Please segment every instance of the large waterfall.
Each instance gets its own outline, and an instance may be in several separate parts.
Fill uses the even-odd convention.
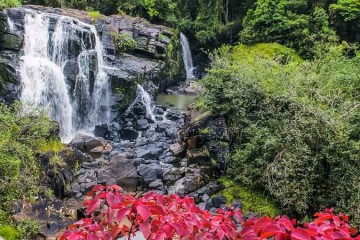
[[[102,47],[94,26],[82,22],[71,17],[42,13],[38,13],[29,10],[25,16],[24,56],[22,58],[20,73],[23,85],[21,99],[34,106],[47,108],[52,116],[60,125],[60,136],[64,142],[69,142],[77,131],[87,131],[93,129],[96,124],[108,123],[110,117],[109,102],[110,88],[107,77],[103,70],[103,62]]]
[[[189,44],[188,40],[184,34],[180,33],[180,41],[182,48],[182,52],[183,60],[185,67],[186,71],[186,75],[187,79],[191,79],[195,78],[193,71],[194,70],[192,58]]]

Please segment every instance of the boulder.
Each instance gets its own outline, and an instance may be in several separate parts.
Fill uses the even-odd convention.
[[[227,204],[227,200],[225,196],[221,195],[217,195],[217,196],[212,197],[212,202],[214,207],[216,208],[220,208],[222,206],[220,205],[225,205]]]
[[[109,137],[110,131],[109,133],[109,129],[107,125],[108,124],[103,124],[101,125],[96,125],[95,128],[94,134],[96,137],[100,137],[105,138]]]
[[[146,119],[139,119],[138,121],[137,119],[137,123],[136,128],[138,130],[145,130],[149,128],[149,121]]]
[[[177,111],[173,110],[168,110],[165,116],[166,118],[170,120],[175,121],[181,118],[181,113]]]
[[[122,130],[121,128],[120,134],[120,138],[123,140],[135,141],[138,138],[139,134],[137,131],[131,128],[123,128]]]
[[[8,33],[5,33],[3,36],[4,41],[3,46],[4,49],[11,50],[15,50],[19,51],[22,47],[23,43],[23,38],[20,36]]]
[[[137,171],[135,166],[135,162],[133,159],[129,159],[122,156],[113,156],[110,160],[109,165],[103,168],[98,171],[98,182],[105,184],[117,184],[124,188],[125,190],[130,191],[135,191],[138,184],[138,178]]]
[[[181,170],[178,168],[172,167],[172,165],[171,165],[168,167],[164,168],[162,173],[163,179],[166,183],[172,183],[180,179],[182,176]]]
[[[149,185],[149,189],[161,191],[163,191],[164,187],[163,183],[161,179],[156,179],[156,180],[150,183]]]
[[[151,164],[140,164],[139,167],[139,176],[140,174],[143,178],[145,185],[149,185],[149,184],[157,179],[161,176],[161,167],[159,164],[153,163]]]
[[[110,146],[105,139],[98,137],[94,137],[86,135],[81,134],[77,134],[74,138],[70,143],[70,145],[80,150],[80,151],[88,153],[93,152],[100,152],[109,150]]]
[[[179,144],[180,143],[176,143],[171,145],[170,144],[170,148],[171,152],[175,155],[173,156],[182,157],[184,153],[184,149],[183,145]]]

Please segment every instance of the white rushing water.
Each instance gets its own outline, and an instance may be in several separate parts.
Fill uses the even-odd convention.
[[[51,116],[60,124],[60,134],[62,141],[67,142],[71,141],[77,131],[87,131],[93,129],[96,124],[109,123],[110,115],[110,88],[107,76],[103,70],[103,62],[102,47],[94,26],[82,22],[73,18],[29,11],[25,16],[24,57],[23,55],[20,71],[23,87],[21,98],[24,101],[32,105],[49,109]],[[74,49],[69,40],[79,36],[80,41],[77,51],[79,52],[78,56],[72,56],[76,60],[78,72],[74,83],[67,79],[64,73],[64,68],[69,62]],[[53,33],[49,32],[50,23],[50,19],[57,19]]]
[[[13,21],[10,19],[8,15],[7,16],[7,23],[10,31],[8,32],[13,32],[15,30],[15,26]],[[7,13],[7,11],[5,10],[6,15]]]
[[[194,69],[193,64],[192,57],[188,40],[184,34],[180,33],[180,41],[182,48],[182,52],[183,60],[185,67],[186,71],[186,75],[187,79],[194,79],[195,77],[193,73]]]
[[[143,104],[146,108],[147,115],[154,121],[156,121],[155,116],[153,112],[154,112],[154,108],[155,106],[153,102],[149,93],[145,91],[145,89],[139,84],[137,85],[138,91],[138,95],[140,96],[140,100],[141,100]]]

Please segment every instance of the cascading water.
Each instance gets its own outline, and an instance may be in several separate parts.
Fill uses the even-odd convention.
[[[154,110],[154,106],[153,102],[149,93],[145,91],[145,89],[139,84],[137,85],[138,91],[138,93],[143,104],[146,108],[147,115],[154,121],[156,121],[155,116],[153,112]]]
[[[183,60],[185,67],[186,71],[186,75],[187,79],[194,79],[195,77],[193,73],[194,68],[190,49],[188,40],[184,34],[180,33],[180,41],[182,48],[182,52]]]
[[[51,115],[60,124],[60,136],[64,142],[69,142],[77,131],[88,131],[98,124],[108,123],[110,116],[110,88],[107,77],[103,69],[103,60],[101,43],[96,33],[95,27],[70,17],[60,16],[52,14],[38,13],[29,10],[25,16],[25,36],[24,53],[20,70],[23,87],[21,99],[26,102],[35,106],[48,108]],[[68,75],[69,64],[76,76],[72,79]],[[50,29],[50,21],[56,19],[56,24],[52,33]]]
[[[10,32],[13,32],[15,29],[15,27],[13,22],[7,15],[7,21]]]

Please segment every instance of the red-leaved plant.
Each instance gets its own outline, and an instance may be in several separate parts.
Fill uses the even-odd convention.
[[[88,218],[83,219],[69,226],[67,230],[61,234],[59,240],[114,240],[122,236],[130,239],[140,230],[146,239],[155,240],[184,239],[188,240],[227,239],[265,239],[286,240],[290,239],[301,240],[360,239],[360,237],[355,237],[357,231],[349,226],[347,216],[343,214],[335,215],[332,209],[327,209],[323,212],[315,214],[316,218],[313,222],[296,227],[296,221],[283,216],[274,218],[267,217],[257,218],[251,218],[243,222],[241,210],[230,208],[226,210],[218,209],[216,214],[200,209],[190,197],[181,198],[176,195],[164,195],[157,193],[150,193],[138,198],[123,193],[121,187],[115,185],[107,186],[97,185],[86,197],[84,204]],[[242,227],[238,228],[235,223],[240,223]]]

